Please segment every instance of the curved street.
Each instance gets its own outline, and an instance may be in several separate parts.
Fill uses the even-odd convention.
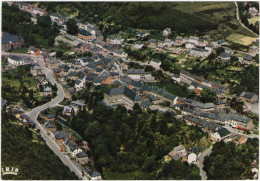
[[[242,23],[240,19],[238,6],[237,2],[234,2],[236,7],[236,16],[238,21],[240,25],[252,33],[256,36],[258,37],[260,35],[258,35],[251,30]]]
[[[33,109],[29,112],[25,113],[32,119],[33,119],[36,124],[36,126],[40,131],[40,133],[42,137],[46,142],[46,143],[54,152],[61,160],[65,165],[69,167],[71,171],[72,171],[81,179],[86,179],[82,177],[82,175],[81,170],[78,169],[67,156],[63,154],[60,150],[60,149],[53,139],[49,136],[47,134],[42,125],[38,122],[37,118],[40,112],[50,107],[54,107],[64,99],[64,94],[65,94],[62,86],[56,82],[53,76],[53,71],[43,66],[43,61],[41,57],[38,57],[38,62],[40,65],[45,71],[46,79],[47,77],[52,84],[56,84],[58,89],[57,93],[57,97],[53,99],[49,102],[45,104],[40,106]]]

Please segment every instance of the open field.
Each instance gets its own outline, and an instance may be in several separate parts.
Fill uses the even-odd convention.
[[[258,20],[259,22],[259,16],[255,16],[255,17],[248,19],[250,25],[251,24],[255,24]]]
[[[241,34],[233,33],[227,37],[227,40],[232,42],[241,44],[247,46],[253,43],[257,38],[246,36]]]

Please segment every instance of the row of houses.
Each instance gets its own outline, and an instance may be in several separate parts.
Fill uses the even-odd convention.
[[[172,77],[173,80],[177,82],[182,82],[188,85],[189,85],[189,89],[195,90],[196,93],[200,94],[201,91],[205,88],[209,89],[215,92],[219,95],[221,94],[228,93],[229,91],[229,89],[227,87],[215,82],[211,82],[205,79],[195,75],[193,75],[186,71],[181,70],[180,75],[178,75],[174,74]]]
[[[48,110],[44,110],[43,112],[42,110],[42,115],[44,115],[44,119],[47,121],[43,124],[43,126],[47,134],[48,135],[52,138],[59,147],[61,152],[69,156],[70,159],[74,160],[80,164],[85,177],[92,180],[98,180],[102,179],[101,174],[93,169],[88,168],[85,164],[90,164],[90,161],[89,156],[85,151],[84,152],[82,147],[86,147],[87,146],[87,142],[83,140],[79,142],[71,133],[62,130],[58,131],[57,130],[56,123],[55,125],[56,116],[48,112]],[[82,106],[83,106],[80,101],[75,101],[71,103],[71,106],[75,107],[75,111],[77,106],[79,106],[78,103]]]

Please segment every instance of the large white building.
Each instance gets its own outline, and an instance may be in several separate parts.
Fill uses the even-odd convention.
[[[24,60],[20,57],[12,55],[8,57],[8,62],[13,65],[15,66],[19,66],[24,65]]]
[[[136,80],[142,80],[146,78],[146,77],[150,77],[151,76],[151,72],[145,72],[144,69],[128,69],[127,72],[127,74],[131,79]]]
[[[161,62],[157,60],[153,59],[148,63],[156,69],[160,69]]]

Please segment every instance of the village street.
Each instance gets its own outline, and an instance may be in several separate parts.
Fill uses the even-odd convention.
[[[57,97],[53,99],[52,100],[52,101],[40,106],[33,109],[29,112],[25,112],[36,124],[36,128],[38,128],[42,137],[46,142],[46,143],[62,161],[63,163],[69,167],[71,171],[72,171],[81,179],[82,179],[82,175],[81,170],[78,169],[67,156],[63,154],[60,150],[60,149],[53,139],[47,135],[47,134],[43,127],[37,120],[37,118],[40,112],[50,107],[52,107],[56,105],[61,102],[64,98],[64,91],[61,85],[56,82],[53,76],[53,71],[49,69],[48,69],[42,65],[43,62],[42,57],[38,56],[40,57],[32,57],[37,59],[39,64],[40,65],[44,68],[45,72],[46,78],[48,78],[51,83],[54,84],[56,83],[58,90]],[[31,57],[33,56],[27,55],[22,55],[20,53],[19,56],[27,57]],[[3,53],[2,51],[2,54],[6,54],[11,55],[8,53]],[[14,55],[18,55],[19,54],[16,54]]]

